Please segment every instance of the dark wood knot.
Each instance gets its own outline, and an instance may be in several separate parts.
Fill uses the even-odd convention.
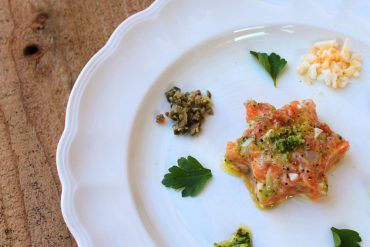
[[[24,57],[25,56],[31,56],[35,54],[39,51],[39,47],[35,44],[29,44],[31,45],[27,45],[23,50]]]

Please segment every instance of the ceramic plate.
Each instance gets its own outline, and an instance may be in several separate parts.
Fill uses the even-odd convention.
[[[229,237],[241,225],[247,225],[252,230],[254,246],[259,247],[329,247],[334,246],[329,227],[356,229],[363,238],[362,246],[370,246],[370,161],[369,157],[370,135],[370,84],[368,59],[370,55],[370,5],[368,1],[250,0],[217,1],[213,0],[159,0],[146,10],[128,19],[119,26],[107,43],[88,63],[79,76],[70,98],[67,110],[66,127],[58,147],[57,164],[63,188],[62,199],[62,211],[68,226],[80,246],[210,246]],[[248,99],[267,102],[279,107],[293,100],[310,99],[316,101],[319,118],[351,142],[350,151],[328,175],[330,193],[321,201],[315,203],[300,197],[290,199],[273,209],[263,211],[256,208],[242,180],[225,172],[222,167],[226,143],[239,137],[246,128],[244,102]],[[319,83],[306,85],[296,71],[301,55],[309,50],[314,42],[325,39],[336,39],[341,42],[348,37],[351,49],[365,58],[360,78],[355,80],[345,89],[333,90]],[[155,123],[155,115],[169,109],[163,92],[175,85],[186,91],[198,89],[211,91],[215,114],[206,119],[202,133],[196,137],[173,136],[170,122],[163,126]],[[212,171],[213,177],[201,194],[194,198],[182,198],[180,193],[164,187],[160,182],[170,166],[175,165],[178,157],[192,155]],[[250,50],[278,53],[288,61],[288,67],[279,79],[275,89],[270,78],[249,54]]]

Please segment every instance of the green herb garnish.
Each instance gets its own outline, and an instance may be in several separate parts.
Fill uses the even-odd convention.
[[[274,86],[276,87],[277,82],[277,78],[278,76],[284,68],[286,66],[287,62],[286,60],[275,53],[271,53],[270,55],[267,55],[267,53],[263,53],[252,51],[250,51],[250,54],[254,56],[270,75],[274,82]]]
[[[305,143],[305,141],[302,137],[302,134],[299,133],[295,135],[291,135],[284,139],[280,139],[276,142],[276,146],[278,150],[282,153],[285,153],[290,152],[294,150],[298,147]]]
[[[168,187],[175,189],[182,189],[182,197],[186,197],[189,196],[193,197],[199,194],[207,182],[212,176],[211,170],[203,167],[196,159],[191,156],[186,157],[188,158],[181,157],[177,162],[179,166],[173,166],[169,169],[169,173],[165,174],[162,184]]]
[[[336,247],[360,247],[359,243],[362,240],[358,232],[348,229],[338,229],[334,227],[331,227],[332,235],[333,233],[334,245]]]
[[[288,128],[283,128],[278,132],[274,132],[270,134],[269,138],[274,144],[275,142],[276,149],[281,153],[287,153],[293,151],[297,148],[305,143],[302,133],[298,131],[300,130],[294,130],[293,128],[287,129]]]
[[[246,230],[242,228],[239,228],[236,233],[234,233],[231,239],[227,241],[220,243],[216,243],[215,242],[214,247],[252,247],[252,243],[250,233]]]

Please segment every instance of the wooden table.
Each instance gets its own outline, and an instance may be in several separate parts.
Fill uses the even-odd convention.
[[[56,168],[55,156],[57,143],[63,130],[66,105],[69,94],[79,73],[90,57],[102,47],[113,31],[125,18],[149,6],[153,0],[6,0],[0,0],[0,246],[72,246],[76,245],[64,222],[60,208],[61,187]]]

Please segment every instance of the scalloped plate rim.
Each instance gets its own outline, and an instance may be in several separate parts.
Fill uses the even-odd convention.
[[[118,46],[120,41],[130,29],[143,22],[153,14],[160,11],[166,4],[169,0],[155,0],[150,6],[143,10],[138,12],[124,20],[113,32],[103,47],[90,58],[78,76],[72,89],[67,104],[65,119],[65,126],[57,146],[56,157],[57,170],[62,187],[61,198],[61,208],[62,214],[68,228],[77,242],[78,246],[92,246],[92,243],[86,231],[76,216],[72,206],[75,187],[75,182],[73,176],[67,167],[67,158],[71,143],[76,133],[77,127],[77,120],[78,112],[76,109],[79,105],[79,100],[89,82],[88,78],[90,72],[112,54]]]

